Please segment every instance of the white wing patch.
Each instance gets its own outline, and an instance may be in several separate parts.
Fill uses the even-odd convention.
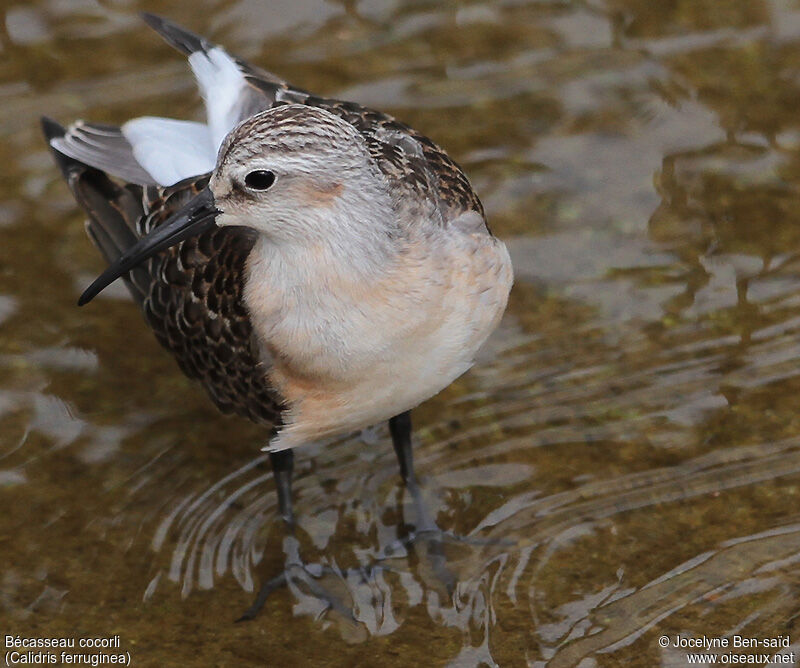
[[[246,81],[236,62],[222,48],[216,47],[206,52],[200,51],[191,54],[188,59],[205,103],[211,140],[216,153],[224,139],[240,120],[240,104]]]
[[[122,126],[122,132],[133,148],[134,157],[159,185],[168,186],[184,179],[214,170],[218,150],[227,134],[236,126],[240,119],[242,95],[246,82],[236,62],[221,48],[216,47],[206,52],[198,51],[190,55],[188,59],[205,104],[207,115],[207,124],[154,117],[143,117],[132,120]]]
[[[135,183],[148,184],[154,182],[162,186],[170,186],[184,179],[211,172],[215,168],[218,150],[226,136],[240,122],[246,101],[247,84],[236,62],[221,48],[215,47],[209,50],[192,53],[188,59],[206,107],[207,124],[157,117],[140,117],[126,123],[119,129],[76,123],[63,138],[54,138],[50,143],[64,154]]]
[[[121,129],[123,134],[132,147],[134,156],[138,163],[162,186],[172,185],[180,180],[212,171],[215,167],[217,147],[213,143],[208,127],[200,123],[155,117],[142,117],[126,122]]]

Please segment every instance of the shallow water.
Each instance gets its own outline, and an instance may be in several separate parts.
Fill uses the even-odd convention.
[[[659,646],[658,638],[790,637],[784,653],[800,655],[800,267],[796,252],[800,239],[800,4],[783,0],[641,2],[516,0],[468,4],[372,0],[341,2],[49,2],[4,3],[0,34],[0,402],[0,631],[27,637],[118,636],[136,665],[631,666],[686,666],[686,650]],[[285,557],[263,432],[242,420],[222,418],[156,343],[122,289],[112,289],[86,309],[74,307],[78,293],[103,264],[83,233],[82,220],[39,137],[38,114],[118,123],[141,113],[196,117],[200,108],[186,64],[137,19],[136,10],[159,11],[308,89],[386,109],[433,137],[465,167],[486,205],[493,230],[510,244],[517,277],[507,314],[474,370],[415,411],[416,464],[429,505],[442,527],[472,540],[446,544],[447,565],[459,584],[451,596],[431,569],[424,547],[386,554],[415,514],[401,484],[386,427],[297,451],[296,501],[303,557],[341,569],[323,581],[354,612],[357,624],[321,607],[302,587],[275,593],[254,622],[234,624]]]

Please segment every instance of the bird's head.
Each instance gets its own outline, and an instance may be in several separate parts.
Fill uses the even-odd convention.
[[[365,217],[374,225],[381,223],[373,219],[390,203],[385,180],[370,156],[364,139],[351,124],[322,109],[304,105],[283,105],[261,113],[243,122],[227,137],[220,150],[217,165],[209,185],[218,214],[216,218],[217,225],[248,226],[265,235],[277,243],[318,243],[323,239],[348,236],[349,230]]]
[[[131,247],[102,274],[82,295],[79,304],[85,304],[114,280],[157,253],[217,226],[241,226],[251,228],[277,246],[318,248],[324,243],[335,250],[362,246],[367,253],[371,243],[379,243],[393,219],[390,193],[386,182],[369,153],[365,140],[351,124],[322,109],[304,105],[282,105],[260,113],[244,121],[229,134],[220,148],[216,166],[207,187],[169,219]]]

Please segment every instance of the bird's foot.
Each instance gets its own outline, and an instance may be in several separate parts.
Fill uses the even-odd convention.
[[[429,511],[429,505],[424,498],[422,490],[414,478],[406,480],[406,488],[413,507],[414,525],[409,526],[406,534],[384,547],[380,556],[380,561],[410,556],[411,552],[418,557],[420,566],[427,566],[427,570],[446,590],[448,596],[453,596],[458,581],[448,564],[457,561],[458,546],[514,545],[511,541],[483,538],[476,536],[465,536],[441,529]]]
[[[446,542],[457,542],[459,537],[444,531],[436,527],[427,527],[423,529],[412,531],[402,538],[392,542],[384,548],[382,557],[386,559],[409,556],[409,548],[412,548],[419,560],[420,565],[427,565],[427,569],[440,584],[444,586],[448,596],[452,596],[458,580],[449,567],[445,547]]]
[[[329,611],[334,611],[344,620],[353,624],[357,623],[353,612],[352,599],[349,606],[344,601],[351,599],[346,583],[361,580],[366,581],[371,577],[371,573],[363,569],[340,569],[334,566],[317,563],[306,563],[299,557],[299,543],[294,536],[287,536],[284,543],[286,562],[282,572],[263,583],[252,605],[236,621],[245,621],[254,619],[264,606],[270,595],[285,586],[296,598],[300,614],[309,614],[317,620]]]
[[[445,589],[449,597],[455,593],[458,580],[448,564],[458,561],[457,546],[480,546],[500,544],[508,544],[507,542],[470,536],[462,536],[450,531],[446,531],[433,524],[411,531],[406,535],[386,545],[379,556],[380,561],[409,557],[413,553],[417,558],[420,567],[424,567]]]

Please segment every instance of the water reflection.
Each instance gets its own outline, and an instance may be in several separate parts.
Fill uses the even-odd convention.
[[[201,11],[168,1],[152,6],[37,2],[5,5],[0,23],[0,160],[0,490],[3,566],[0,570],[0,615],[11,633],[72,636],[78,619],[89,633],[121,633],[144,663],[197,665],[198,637],[206,664],[358,665],[368,656],[385,665],[685,665],[684,652],[658,646],[658,636],[788,635],[797,648],[799,443],[796,397],[800,390],[798,214],[800,128],[796,113],[800,10],[790,2],[506,2],[459,5],[369,0],[339,3],[256,3],[241,1],[204,2]],[[154,343],[124,291],[108,292],[96,306],[77,310],[73,301],[100,264],[34,126],[39,113],[117,122],[142,113],[195,117],[199,108],[184,64],[141,25],[133,10],[156,10],[211,36],[305,87],[386,108],[437,139],[464,165],[483,197],[495,232],[509,240],[518,276],[508,314],[474,370],[416,412],[416,458],[427,501],[441,527],[468,539],[444,545],[457,588],[450,596],[432,570],[424,548],[396,549],[416,519],[383,427],[297,452],[298,544],[284,538],[259,429],[218,415]],[[255,622],[232,624],[292,549],[329,569],[323,581],[352,610],[356,624],[323,607],[301,584],[270,599]]]

